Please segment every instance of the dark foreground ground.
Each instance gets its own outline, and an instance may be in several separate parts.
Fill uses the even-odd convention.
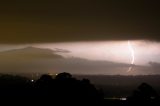
[[[60,73],[54,78],[48,75],[43,75],[37,80],[31,80],[27,78],[18,76],[5,75],[1,75],[0,78],[0,102],[1,104],[5,104],[4,106],[8,104],[13,105],[37,105],[51,106],[64,105],[72,105],[77,106],[75,105],[87,106],[85,105],[92,106],[135,106],[139,105],[154,106],[160,106],[160,98],[158,94],[154,88],[148,84],[146,83],[142,83],[133,91],[131,95],[129,95],[124,98],[114,97],[107,98],[103,95],[106,95],[102,89],[98,89],[95,85],[91,84],[89,80],[87,79],[81,79],[72,77],[72,75],[68,73]],[[120,89],[116,89],[119,90],[120,92]]]

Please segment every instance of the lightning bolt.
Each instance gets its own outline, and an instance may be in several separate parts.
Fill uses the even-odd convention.
[[[133,49],[131,44],[129,40],[128,42],[128,47],[131,53],[131,65],[133,65],[134,63],[135,58],[134,55],[134,49]],[[130,66],[128,70],[126,71],[129,72],[132,70],[132,66]]]

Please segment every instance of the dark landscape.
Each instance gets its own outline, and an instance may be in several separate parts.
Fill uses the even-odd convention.
[[[159,104],[160,84],[159,86],[160,79],[160,75],[131,76],[109,75],[73,75],[64,72],[57,75],[50,75],[46,74],[36,77],[32,77],[33,79],[29,78],[31,74],[16,75],[12,75],[0,74],[0,98],[2,103],[11,104],[9,103],[16,104],[21,104],[17,101],[26,102],[27,105],[34,104],[44,104],[48,106],[52,103],[51,102],[57,105],[61,105],[65,103],[65,105],[74,105],[74,103],[78,103],[80,105],[86,105],[109,106],[128,106],[141,105],[158,106]],[[25,75],[27,77],[21,77]],[[7,100],[9,102],[3,102]]]

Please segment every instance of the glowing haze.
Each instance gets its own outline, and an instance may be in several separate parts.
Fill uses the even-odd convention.
[[[129,41],[106,41],[88,42],[79,42],[61,43],[52,43],[34,44],[16,45],[0,45],[0,51],[6,51],[14,49],[18,49],[27,47],[31,46],[34,47],[43,48],[47,48],[53,50],[60,49],[65,50],[70,52],[59,52],[59,54],[64,56],[65,57],[76,57],[83,58],[91,60],[106,60],[116,62],[131,64],[142,65],[148,65],[148,62],[152,61],[156,62],[160,62],[160,44],[159,42],[155,42],[140,40],[131,40]]]
[[[54,60],[55,58],[59,58],[58,64],[62,64],[57,70],[57,72],[64,71],[64,70],[72,73],[89,74],[128,74],[134,75],[141,74],[153,74],[160,73],[158,70],[160,69],[159,65],[160,63],[160,43],[158,42],[154,42],[142,40],[127,40],[125,41],[104,41],[84,42],[52,43],[27,44],[23,45],[0,45],[0,57],[2,61],[0,63],[3,67],[4,68],[0,70],[11,70],[15,68],[15,70],[22,70],[26,71],[31,70],[40,70],[46,72],[52,72],[55,68],[56,64]],[[35,52],[29,52],[30,53],[35,53],[29,58],[25,58],[28,57],[27,52],[33,50]],[[27,56],[25,57],[17,58],[19,57],[18,53],[23,53],[23,55],[25,51],[28,51],[22,56]],[[5,68],[4,62],[4,58],[7,63]],[[66,68],[66,67],[69,63],[70,64],[70,68]],[[8,64],[12,64],[9,66],[13,66],[12,68],[8,67]],[[19,60],[18,63],[16,58],[20,59]],[[21,64],[18,67],[17,64]],[[32,47],[33,48],[28,48],[28,47]],[[11,59],[13,58],[14,60]]]
[[[59,48],[64,49],[70,51],[70,53],[63,53],[61,54],[67,57],[79,57],[94,60],[107,60],[115,62],[119,62],[131,64],[142,65],[148,65],[148,62],[152,61],[156,62],[160,62],[160,51],[159,46],[160,48],[160,43],[156,42],[153,42],[140,40],[133,41],[135,40],[132,40],[128,41],[112,41],[94,42],[80,42],[64,43],[46,44],[37,44],[33,45],[33,46],[41,48],[48,48],[54,50],[56,49],[54,48]]]

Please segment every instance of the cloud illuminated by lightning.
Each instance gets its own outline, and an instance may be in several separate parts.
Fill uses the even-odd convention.
[[[133,49],[131,44],[129,40],[128,42],[128,47],[131,53],[131,65],[133,65],[134,63],[135,58],[134,55],[134,49]],[[132,70],[132,66],[130,66],[128,70],[126,71],[129,72]]]

